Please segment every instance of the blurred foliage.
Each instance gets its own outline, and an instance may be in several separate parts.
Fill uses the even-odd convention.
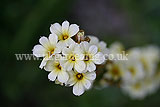
[[[135,106],[137,107],[156,106],[160,105],[159,101],[160,97],[160,92],[157,93],[149,97],[142,101],[133,101],[121,93],[119,89],[113,87],[100,90],[93,89],[89,91],[85,92],[85,94],[80,97],[75,97],[72,93],[72,88],[65,88],[48,81],[47,76],[48,73],[43,71],[38,68],[40,61],[16,61],[14,53],[32,53],[32,49],[35,44],[37,44],[39,39],[41,35],[49,35],[49,28],[51,23],[60,22],[60,23],[65,20],[69,20],[71,22],[80,24],[76,18],[71,16],[74,9],[76,9],[72,7],[77,0],[73,1],[74,0],[0,0],[0,24],[1,22],[0,30],[1,40],[0,38],[1,53],[1,57],[0,88],[0,107],[6,107],[10,106],[15,107],[20,106],[24,107],[33,106],[44,107],[42,106],[49,107],[74,106],[79,107],[84,106],[82,107],[113,106]],[[150,43],[156,44],[160,45],[160,0],[120,0],[111,1],[114,3],[120,8],[127,13],[128,18],[133,35],[132,38],[128,37],[124,38],[118,37],[117,38],[113,37],[104,38],[104,40],[110,44],[111,43],[116,40],[121,41],[128,47],[135,46],[144,45]]]
[[[160,45],[160,41],[159,43],[160,37],[160,20],[159,22],[160,15],[159,10],[160,12],[160,1],[156,0],[151,0],[153,1],[147,0],[131,0],[125,1],[127,0],[123,0],[121,1],[120,1],[123,8],[123,9],[127,11],[129,17],[131,17],[130,20],[131,18],[130,22],[132,23],[132,28],[134,32],[133,34],[135,35],[133,39],[133,42],[134,40],[136,44],[132,45],[142,45],[150,43],[155,44],[156,44]]]

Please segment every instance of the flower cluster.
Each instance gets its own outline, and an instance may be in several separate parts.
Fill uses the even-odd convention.
[[[96,78],[96,71],[97,65],[103,64],[105,62],[105,58],[104,54],[105,54],[109,51],[106,47],[106,43],[98,40],[99,39],[93,36],[85,36],[83,31],[79,30],[79,26],[75,24],[70,25],[68,21],[64,21],[61,26],[59,23],[55,23],[51,25],[50,30],[51,33],[48,38],[44,36],[39,39],[39,44],[34,46],[33,50],[33,54],[37,57],[42,57],[43,59],[39,67],[49,72],[48,77],[49,81],[55,81],[56,84],[58,84],[66,86],[73,86],[73,94],[78,96],[82,95],[85,91],[91,88],[93,83]]]
[[[158,65],[160,61],[160,51],[158,47],[154,46],[148,46],[146,47],[138,47],[127,50],[128,58],[127,56],[128,60],[126,61],[122,61],[118,60],[114,61],[108,61],[108,63],[106,65],[106,71],[103,75],[103,77],[100,81],[100,84],[104,87],[108,86],[112,84],[117,85],[121,88],[124,93],[129,95],[131,98],[136,99],[141,99],[145,98],[148,94],[152,94],[153,93],[159,88],[160,84],[160,72],[158,66]],[[123,50],[124,52],[124,48],[122,44],[118,43],[114,43],[110,46],[109,50],[114,54],[122,53]]]
[[[79,29],[79,26],[75,24],[71,24],[70,25],[68,21],[64,21],[61,26],[58,22],[51,25],[49,37],[42,36],[39,40],[39,44],[34,46],[33,50],[33,54],[37,57],[42,57],[43,59],[39,67],[44,70],[49,72],[48,77],[49,80],[54,82],[60,85],[69,87],[73,87],[73,95],[79,96],[83,94],[86,90],[90,89],[93,85],[94,82],[95,86],[107,87],[113,85],[118,86],[124,93],[129,95],[132,99],[142,99],[148,95],[154,92],[159,88],[160,84],[160,70],[159,66],[160,62],[160,50],[157,46],[137,47],[126,50],[121,43],[117,42],[111,44],[109,48],[105,48],[107,47],[105,42],[99,40],[97,37],[89,35],[84,35],[84,31]],[[128,60],[123,60],[123,57],[124,57]],[[112,59],[111,60],[110,55],[112,55]],[[127,52],[124,56],[125,51]]]

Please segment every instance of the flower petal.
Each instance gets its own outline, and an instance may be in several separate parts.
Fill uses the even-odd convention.
[[[86,52],[89,50],[89,43],[85,41],[83,42],[81,42],[80,46],[83,51]]]
[[[56,60],[48,60],[44,68],[46,71],[52,71],[54,68],[54,61]]]
[[[35,45],[32,51],[33,51],[33,55],[35,55],[37,57],[44,57],[46,53],[46,49],[41,45]]]
[[[67,82],[69,78],[69,76],[67,72],[63,70],[64,71],[60,71],[58,75],[58,80],[63,83]]]
[[[67,47],[66,41],[59,41],[57,45],[59,47],[64,48],[62,47]]]
[[[90,42],[89,43],[93,45],[94,43],[95,45],[99,43],[99,39],[97,37],[93,36],[89,36],[90,40]]]
[[[98,45],[99,50],[98,51],[103,53],[104,54],[109,54],[109,51],[106,46],[108,45],[104,42],[102,40]]]
[[[93,72],[88,72],[85,74],[85,78],[89,80],[95,80],[96,76],[96,74],[93,70]]]
[[[105,42],[101,41],[99,44],[99,46],[101,46],[104,50],[106,48],[107,44]]]
[[[89,47],[89,51],[88,52],[93,55],[97,53],[98,49],[97,46],[93,45]]]
[[[91,72],[96,70],[96,67],[94,63],[92,62],[88,62],[87,65],[87,69],[90,73]]]
[[[58,72],[55,72],[53,71],[49,73],[48,78],[49,80],[54,81],[55,81],[55,80],[57,76]]]
[[[69,39],[65,40],[66,46],[70,46],[71,44],[75,44],[75,41],[71,38],[67,38]]]
[[[73,67],[73,63],[71,63],[68,61],[64,64],[64,68],[68,69],[67,70],[67,71],[71,71]]]
[[[39,67],[40,68],[42,69],[46,64],[48,60],[48,58],[43,58],[43,59]]]
[[[57,36],[62,35],[62,28],[60,24],[58,23],[54,23],[56,24],[51,25],[50,30],[51,33],[55,33]]]
[[[80,60],[76,62],[74,68],[75,66],[75,70],[77,70],[77,72],[81,73],[85,70],[86,66],[86,64],[84,63],[85,62]]]
[[[68,85],[70,86],[74,85],[77,81],[76,77],[75,79],[75,75],[76,75],[74,71],[69,71],[68,74],[69,72],[69,77],[70,77],[68,81],[67,82]]]
[[[75,24],[71,24],[69,28],[69,33],[70,37],[71,37],[78,33],[79,29],[79,26]]]
[[[69,27],[69,22],[68,21],[64,21],[62,24],[62,31],[64,35],[68,33]]]
[[[81,82],[77,82],[73,87],[73,93],[74,95],[79,96],[83,94],[85,90],[84,89],[83,84]]]
[[[83,56],[84,56],[82,48],[81,49],[80,45],[75,44],[73,53],[75,53],[79,59],[81,55],[81,58],[83,58]],[[84,59],[80,59],[82,60]]]
[[[61,53],[62,49],[63,48],[56,47],[54,51],[54,55],[55,54]]]
[[[51,44],[51,45],[56,46],[57,42],[58,42],[58,38],[56,34],[50,34],[49,36],[49,40]]]
[[[91,86],[91,82],[88,80],[86,79],[82,81],[83,85],[86,89],[89,89]]]
[[[46,48],[48,48],[49,44],[50,46],[48,38],[43,36],[43,38],[42,36],[39,40],[40,44],[41,44]]]
[[[67,55],[71,53],[71,52],[70,48],[66,48],[66,47],[62,49],[62,53],[63,55]]]
[[[99,52],[94,56],[93,60],[95,64],[102,64],[105,60],[105,59],[104,55],[100,52]]]

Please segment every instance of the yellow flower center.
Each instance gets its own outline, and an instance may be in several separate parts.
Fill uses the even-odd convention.
[[[98,48],[98,52],[101,52],[101,50],[102,49]]]
[[[134,86],[135,89],[137,90],[141,88],[141,87],[140,83],[136,83]]]
[[[65,40],[69,38],[69,36],[67,35],[63,35],[63,40]]]
[[[82,80],[83,78],[83,74],[82,73],[78,73],[76,76],[76,77],[78,80]]]
[[[50,56],[54,53],[54,49],[50,49],[52,50],[48,52],[48,56]]]
[[[54,48],[52,51],[51,49],[51,54],[55,53],[54,52]]]
[[[84,60],[85,61],[89,61],[90,58],[89,55],[85,55]]]
[[[121,75],[120,74],[119,68],[116,66],[115,65],[112,69],[112,75],[117,76]]]
[[[73,56],[72,56],[69,58],[73,61],[75,61],[75,57]]]
[[[133,75],[135,75],[136,72],[134,67],[130,67],[132,68],[129,68],[129,72]]]
[[[61,64],[58,64],[57,67],[60,71],[62,68],[60,65]]]
[[[142,58],[140,59],[142,63],[145,70],[148,70],[148,65],[145,59],[146,58]]]

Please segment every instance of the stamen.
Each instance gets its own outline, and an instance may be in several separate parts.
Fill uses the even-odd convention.
[[[63,40],[65,40],[70,36],[67,35],[63,35]]]
[[[84,60],[85,61],[89,61],[90,57],[89,59],[89,55],[85,55]]]
[[[135,75],[135,71],[136,72],[134,68],[132,66],[130,69],[129,67],[129,72],[133,75]]]
[[[140,87],[141,89],[141,87],[140,83],[136,83],[134,86],[134,88],[138,90]]]
[[[72,55],[70,59],[73,61],[75,61],[75,57],[73,56]]]
[[[54,52],[54,48],[51,52],[52,55]]]
[[[117,67],[113,67],[112,70],[112,75],[120,75],[119,68]]]
[[[59,63],[57,66],[57,68],[61,70],[62,68]]]
[[[76,77],[78,80],[82,80],[83,78],[83,74],[82,73],[78,73],[76,76]]]
[[[52,50],[48,52],[48,56],[50,56],[54,53],[54,49],[52,49]]]

